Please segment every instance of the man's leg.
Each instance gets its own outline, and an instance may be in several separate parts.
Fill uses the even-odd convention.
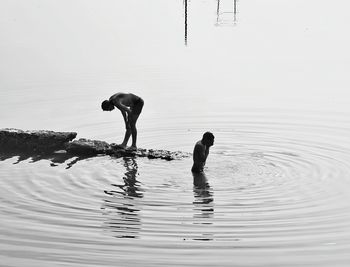
[[[131,114],[130,119],[130,123],[132,139],[132,143],[131,147],[136,149],[137,148],[136,144],[137,140],[137,132],[136,123],[138,118],[140,114]]]
[[[125,134],[124,139],[121,145],[122,147],[126,147],[129,139],[131,135],[132,131],[131,132],[131,128],[129,124],[130,123],[127,123],[125,124],[126,130]]]

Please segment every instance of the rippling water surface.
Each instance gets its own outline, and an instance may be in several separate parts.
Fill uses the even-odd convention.
[[[114,142],[121,141],[124,133],[122,116],[117,112],[101,112],[99,102],[118,91],[132,91],[144,98],[145,106],[138,123],[140,147],[192,152],[193,146],[208,129],[215,134],[215,143],[208,158],[205,174],[193,176],[191,172],[192,158],[172,161],[140,158],[114,158],[103,156],[83,159],[71,158],[39,159],[21,155],[0,153],[0,266],[328,266],[350,266],[350,113],[347,89],[350,84],[347,71],[350,65],[349,40],[343,33],[349,20],[345,3],[330,4],[325,1],[264,1],[236,1],[237,14],[231,14],[234,2],[228,1],[159,1],[75,1],[60,4],[34,1],[5,1],[0,4],[1,30],[1,97],[4,101],[0,108],[1,128],[43,129],[78,132],[78,136]]]
[[[125,266],[186,265],[215,265],[262,266],[268,265],[285,266],[309,265],[326,266],[346,266],[350,260],[348,252],[350,247],[350,203],[349,199],[350,177],[350,143],[348,139],[350,121],[341,115],[324,117],[317,115],[290,116],[286,113],[275,115],[260,111],[258,114],[241,111],[234,114],[226,114],[212,130],[216,136],[216,142],[209,157],[205,174],[201,177],[193,177],[190,172],[191,158],[172,162],[137,158],[114,159],[109,157],[98,157],[79,161],[70,167],[72,159],[53,167],[47,159],[32,163],[30,159],[18,162],[18,156],[1,161],[1,257],[10,266],[48,264]],[[201,132],[189,129],[183,136],[200,136]],[[209,127],[208,118],[202,118],[202,123],[196,127]],[[154,129],[154,134],[167,134],[166,130],[161,132]],[[182,144],[186,150],[192,149],[188,144]]]

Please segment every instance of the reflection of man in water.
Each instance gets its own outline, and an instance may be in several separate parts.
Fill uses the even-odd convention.
[[[207,178],[204,172],[195,173],[197,172],[192,172],[193,178],[193,185],[194,183],[193,189],[194,197],[193,206],[194,204],[193,210],[194,214],[193,215],[193,220],[194,218],[193,224],[201,225],[206,227],[201,227],[201,232],[198,232],[199,236],[197,235],[192,239],[195,240],[208,241],[213,240],[214,235],[211,228],[209,226],[213,224],[212,220],[214,216],[214,206],[213,191],[210,186],[208,182]]]
[[[195,145],[193,153],[193,165],[191,171],[195,173],[202,173],[208,156],[210,147],[214,144],[214,135],[210,132],[205,132],[203,135],[202,140],[198,141]]]
[[[136,149],[137,133],[136,122],[143,108],[144,102],[141,98],[133,94],[129,93],[128,94],[124,93],[117,93],[113,95],[108,99],[102,102],[101,106],[104,111],[110,111],[117,107],[121,112],[124,119],[126,130],[124,140],[120,146],[126,147],[131,134],[132,136],[132,143],[131,148]]]
[[[140,182],[135,178],[139,175],[137,161],[133,158],[123,157],[124,165],[126,169],[125,175],[122,183],[112,184],[114,190],[104,190],[105,194],[109,196],[104,199],[104,203],[102,207],[105,211],[106,220],[104,224],[106,229],[112,233],[116,238],[138,238],[140,235],[140,231],[142,227],[142,222],[140,216],[140,212],[141,208],[136,200],[138,198],[142,198],[143,196],[142,190]]]

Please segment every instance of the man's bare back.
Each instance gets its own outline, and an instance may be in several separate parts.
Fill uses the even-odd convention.
[[[141,98],[131,93],[116,93],[110,97],[109,101],[114,104],[117,108],[121,110],[130,111],[131,113],[131,109],[135,106],[135,103]],[[128,109],[124,107],[128,107],[130,109]]]

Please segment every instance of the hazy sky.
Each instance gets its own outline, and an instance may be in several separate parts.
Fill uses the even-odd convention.
[[[7,102],[15,103],[23,93],[28,101],[49,96],[60,98],[68,94],[96,97],[97,93],[109,95],[111,88],[138,89],[143,94],[173,96],[184,93],[192,97],[198,95],[210,102],[214,92],[218,95],[228,95],[236,99],[240,96],[253,97],[297,99],[307,101],[320,98],[332,104],[348,106],[350,79],[349,73],[350,65],[350,37],[347,33],[350,20],[348,13],[349,3],[345,1],[257,0],[239,0],[238,5],[237,24],[233,26],[215,26],[217,2],[213,0],[190,1],[188,5],[188,46],[184,46],[184,11],[183,0],[131,0],[127,1],[103,0],[1,0],[0,5],[0,85],[2,98]],[[222,12],[231,12],[232,1],[221,1]]]

